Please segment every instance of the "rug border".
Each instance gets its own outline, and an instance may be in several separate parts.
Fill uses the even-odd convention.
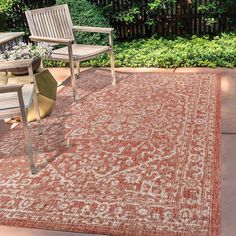
[[[213,184],[215,192],[212,204],[213,209],[212,214],[211,229],[213,230],[209,231],[209,232],[213,233],[210,235],[216,235],[216,236],[220,235],[221,229],[221,180],[222,172],[221,168],[222,164],[221,155],[221,101],[222,97],[221,88],[221,80],[222,74],[217,72],[216,77],[217,81],[216,96],[216,117],[215,144],[215,156],[216,160],[214,165],[212,167],[216,172],[216,174],[214,180],[214,184]]]

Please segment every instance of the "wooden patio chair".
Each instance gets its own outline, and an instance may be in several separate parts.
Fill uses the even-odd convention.
[[[0,88],[0,119],[5,119],[20,116],[22,117],[23,124],[25,136],[26,141],[28,149],[28,156],[30,164],[31,173],[34,174],[36,173],[36,169],[34,161],[32,144],[28,126],[27,117],[27,112],[32,101],[32,99],[34,103],[34,107],[38,124],[38,130],[39,134],[42,134],[42,130],[38,105],[38,102],[36,92],[36,84],[32,68],[32,60],[22,60],[18,61],[0,61],[0,69],[5,70],[24,67],[28,67],[29,75],[35,83],[25,85],[21,84],[17,84],[1,85]]]
[[[101,54],[110,53],[111,65],[111,70],[112,82],[113,86],[116,82],[115,77],[115,70],[114,57],[112,32],[115,29],[111,28],[89,27],[85,26],[73,26],[69,10],[67,5],[60,5],[51,7],[27,11],[25,12],[31,34],[30,39],[36,42],[47,42],[47,43],[64,45],[65,47],[59,49],[55,49],[49,59],[56,60],[65,61],[70,63],[71,80],[72,82],[74,100],[78,99],[77,98],[77,89],[75,73],[74,69],[77,68],[78,77],[79,77],[80,67],[80,62],[96,57]],[[76,44],[75,38],[73,33],[74,31],[85,32],[89,32],[104,33],[109,35],[109,46],[91,45]]]

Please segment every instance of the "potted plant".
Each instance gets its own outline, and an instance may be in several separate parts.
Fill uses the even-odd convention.
[[[5,60],[9,61],[16,60],[33,59],[32,67],[34,72],[39,68],[41,63],[41,59],[50,56],[50,55],[52,51],[52,47],[49,45],[45,43],[39,43],[38,45],[28,44],[22,42],[17,43],[12,49],[6,51],[0,55],[0,60]],[[15,69],[11,69],[10,72],[15,75],[23,75],[28,74],[28,68],[17,68]]]

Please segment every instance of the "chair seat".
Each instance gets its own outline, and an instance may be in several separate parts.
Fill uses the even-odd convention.
[[[73,44],[72,47],[73,54],[74,60],[84,61],[92,58],[100,54],[110,51],[110,46],[105,46],[91,45],[77,44]],[[62,47],[62,48],[54,50],[50,58],[56,60],[62,60],[69,61],[68,51],[68,47]]]
[[[7,110],[19,108],[19,103],[18,96],[17,92],[12,92],[8,93],[0,93],[0,117],[2,113]],[[26,84],[28,85],[24,85],[22,89],[22,93],[24,102],[25,108],[28,109],[32,100],[33,95],[34,91],[34,84]]]

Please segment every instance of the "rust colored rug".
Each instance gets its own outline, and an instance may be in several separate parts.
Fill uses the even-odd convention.
[[[95,233],[120,236],[183,235],[220,235],[220,213],[219,208],[220,176],[220,81],[215,74],[192,74],[118,73],[118,85],[111,86],[109,72],[102,70],[93,70],[82,73],[79,83],[79,93],[82,98],[77,104],[72,102],[71,89],[68,85],[59,93],[56,107],[51,117],[43,120],[45,135],[38,137],[35,123],[31,124],[38,174],[33,177],[30,173],[27,159],[23,145],[23,133],[20,126],[1,138],[0,143],[0,224],[4,225],[77,232]]]

